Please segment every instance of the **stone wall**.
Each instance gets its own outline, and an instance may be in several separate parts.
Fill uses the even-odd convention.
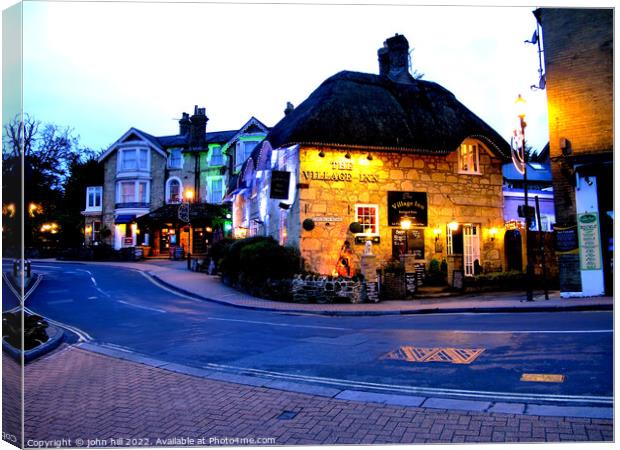
[[[296,275],[292,282],[292,293],[293,301],[297,303],[332,303],[345,300],[351,303],[361,303],[367,299],[366,290],[366,283],[359,279],[355,279],[335,278],[326,276],[304,275]],[[373,295],[376,291],[376,284],[373,283],[370,290]],[[373,301],[378,301],[378,296],[372,295]]]
[[[482,266],[486,262],[495,267],[503,266],[503,208],[501,160],[484,151],[480,155],[481,175],[464,175],[458,173],[456,152],[440,156],[372,152],[372,160],[367,159],[368,152],[350,150],[351,159],[344,158],[347,149],[337,149],[302,146],[300,150],[299,194],[299,223],[318,217],[335,219],[330,221],[316,222],[313,231],[300,230],[300,247],[308,269],[323,274],[332,274],[344,241],[348,240],[353,244],[355,236],[349,230],[349,226],[355,219],[355,204],[376,204],[379,208],[379,223],[380,243],[372,246],[380,264],[392,258],[392,227],[388,227],[387,206],[387,191],[407,191],[426,192],[428,205],[428,226],[424,228],[424,261],[427,265],[433,257],[441,260],[446,257],[446,225],[454,218],[460,223],[476,223],[481,225],[482,233],[480,245]],[[306,176],[304,172],[335,174],[336,181],[317,180]],[[359,268],[363,245],[352,245],[354,251],[353,266]],[[440,237],[441,251],[436,252],[433,230],[436,226],[443,231]],[[350,161],[352,170],[333,170],[333,164]],[[488,230],[494,226],[500,231],[494,240],[489,239]],[[318,157],[322,149],[324,157]]]

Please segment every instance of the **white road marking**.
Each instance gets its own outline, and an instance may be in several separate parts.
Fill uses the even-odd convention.
[[[95,287],[96,287],[98,286],[94,277],[91,277],[91,280]]]
[[[50,301],[46,302],[50,305],[68,303],[70,303],[74,301],[74,299],[70,298],[68,299],[62,299]]]
[[[52,290],[47,290],[47,293],[52,294],[62,294],[70,292],[70,289],[50,289]]]
[[[613,404],[613,397],[599,396],[582,396],[539,394],[527,394],[504,392],[445,389],[396,385],[331,378],[290,374],[279,372],[209,363],[203,368],[240,373],[244,372],[262,376],[282,379],[303,381],[357,388],[367,388],[386,391],[394,391],[427,395],[435,395],[440,394],[458,397],[478,398],[482,397],[495,399],[529,401],[572,402],[587,402]]]
[[[279,326],[283,327],[300,328],[325,329],[333,330],[346,331],[351,331],[351,328],[331,327],[327,326],[311,325],[302,325],[272,322],[256,321],[238,319],[234,319],[213,317],[206,317],[206,319],[211,320],[216,320],[225,321],[246,323]]]
[[[167,311],[160,309],[139,305],[133,304],[122,300],[118,300],[118,303],[121,303],[127,305],[131,307],[147,310],[162,313],[167,313]]]
[[[57,326],[63,328],[67,329],[78,335],[79,341],[84,342],[93,340],[93,338],[87,333],[77,328],[54,320],[37,313],[25,307],[24,306],[23,310],[28,313],[38,315],[42,317],[49,323]]]
[[[95,300],[99,298],[96,296],[92,296],[87,298],[89,300]]]
[[[485,330],[481,331],[475,330],[431,330],[434,332],[446,333],[461,334],[578,334],[601,333],[613,333],[613,330],[511,330],[501,331]]]
[[[45,264],[35,263],[31,263],[31,266],[34,267],[39,267],[55,269],[63,269],[62,267],[49,265]]]

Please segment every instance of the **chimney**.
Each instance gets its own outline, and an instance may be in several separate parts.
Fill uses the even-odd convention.
[[[383,47],[378,50],[379,70],[380,75],[389,77],[393,81],[404,83],[411,83],[413,79],[409,72],[409,45],[407,39],[402,35],[397,34],[386,40]]]
[[[190,142],[191,146],[199,148],[204,147],[206,140],[205,133],[206,135],[206,126],[208,119],[205,113],[205,108],[200,108],[196,105],[194,110],[194,114],[190,118]]]
[[[293,104],[291,102],[287,102],[286,105],[286,107],[284,111],[285,116],[289,115],[292,111],[293,113],[294,108]]]
[[[190,123],[189,114],[185,112],[182,112],[182,117],[179,121],[179,134],[182,135],[188,135],[190,131]]]

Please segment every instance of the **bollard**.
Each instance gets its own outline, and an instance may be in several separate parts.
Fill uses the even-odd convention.
[[[31,275],[31,261],[27,260],[25,263],[26,270],[26,274],[29,279]]]
[[[188,250],[187,257],[187,269],[190,270],[191,270],[191,254]]]
[[[19,262],[19,260],[14,260],[13,265],[13,276],[16,277],[17,277]]]

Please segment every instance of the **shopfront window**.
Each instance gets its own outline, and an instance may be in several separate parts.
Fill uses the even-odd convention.
[[[378,205],[369,205],[359,204],[355,206],[355,220],[361,224],[362,230],[359,234],[366,235],[379,235],[378,222]]]

